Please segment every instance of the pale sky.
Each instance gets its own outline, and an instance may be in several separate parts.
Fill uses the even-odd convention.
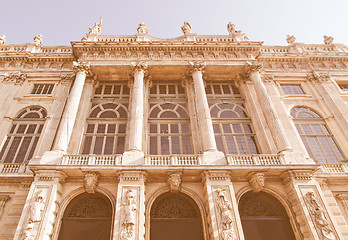
[[[202,35],[227,35],[226,25],[231,21],[240,29],[247,34],[251,41],[263,41],[265,45],[286,45],[286,34],[296,35],[297,42],[312,44],[323,44],[323,35],[329,35],[334,38],[334,42],[348,45],[348,0],[294,0],[290,1],[276,0],[174,0],[169,1],[163,0],[101,0],[97,1],[87,0],[0,0],[1,13],[0,18],[0,35],[6,34],[6,44],[24,44],[33,41],[33,36],[43,34],[43,45],[69,46],[71,41],[78,41],[88,32],[88,28],[93,26],[95,22],[99,22],[99,17],[103,16],[102,35],[132,35],[136,33],[136,28],[140,22],[144,22],[149,29],[149,35],[161,38],[172,38],[182,35],[181,28],[185,20],[191,22],[193,32]]]

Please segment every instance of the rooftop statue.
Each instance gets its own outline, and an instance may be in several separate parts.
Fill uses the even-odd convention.
[[[6,38],[6,37],[7,36],[4,35],[0,36],[0,45],[1,45],[5,44]]]
[[[229,33],[229,35],[233,37],[234,39],[234,41],[246,41],[250,39],[246,36],[246,34],[244,33],[240,30],[231,22],[229,22],[227,26],[227,29]]]
[[[143,22],[141,23],[140,23],[137,29],[137,32],[140,34],[147,34],[149,30],[148,29],[145,25],[145,23]]]
[[[288,44],[294,44],[296,40],[296,37],[293,35],[287,35],[287,36],[286,40]]]
[[[185,21],[183,26],[181,28],[185,36],[186,35],[190,33],[192,33],[192,28],[190,22]]]
[[[95,23],[93,27],[89,28],[89,33],[87,34],[91,34],[100,35],[101,33],[102,21],[102,17],[100,17],[100,21],[99,23]]]
[[[43,38],[42,40],[42,35],[36,35],[33,40],[34,40],[34,43],[38,45],[42,44]]]
[[[334,38],[330,36],[325,35],[323,36],[324,38],[324,43],[327,45],[332,44],[334,39]]]

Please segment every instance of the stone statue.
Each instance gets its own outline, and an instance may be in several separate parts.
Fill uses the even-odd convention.
[[[1,35],[3,36],[0,36],[0,45],[1,45],[5,44],[6,40],[6,36],[5,35]]]
[[[177,173],[174,173],[170,175],[168,181],[171,191],[175,193],[180,191],[181,183],[181,175]]]
[[[143,22],[141,23],[140,23],[137,29],[137,32],[140,34],[147,34],[149,30],[148,29],[145,25],[145,23]]]
[[[325,35],[323,36],[324,38],[324,43],[327,45],[332,44],[334,39],[334,38],[330,36]]]
[[[233,218],[231,213],[232,207],[232,206],[228,199],[226,195],[226,190],[222,189],[217,189],[216,192],[217,192],[217,196],[216,203],[219,210],[220,216],[220,224],[222,239],[227,240],[235,240],[237,239],[235,233],[233,229]]]
[[[33,40],[35,41],[33,42],[37,45],[41,45],[43,40],[42,37],[42,35],[36,35]]]
[[[306,200],[309,206],[309,211],[312,216],[313,216],[315,225],[321,232],[324,237],[331,240],[336,239],[334,235],[333,230],[331,229],[329,221],[326,218],[324,212],[322,208],[319,204],[318,201],[315,196],[314,192],[309,192],[304,196],[306,196]]]
[[[293,35],[287,35],[287,36],[286,40],[288,44],[294,44],[296,40],[296,37]]]
[[[96,188],[98,184],[99,176],[97,173],[93,172],[89,172],[85,175],[84,180],[84,184],[85,190],[89,193],[95,193],[95,188]]]
[[[229,22],[227,26],[227,29],[230,35],[239,34],[243,32],[237,28],[232,22]]]
[[[192,33],[192,28],[190,22],[185,21],[183,26],[181,28],[185,36],[186,35],[190,33]]]
[[[24,240],[31,240],[35,239],[35,230],[38,226],[36,225],[41,222],[42,218],[42,211],[44,210],[45,202],[45,194],[43,190],[39,190],[36,194],[36,196],[34,200],[30,206],[30,209],[28,222],[24,230]]]
[[[99,23],[95,23],[93,27],[89,28],[89,33],[87,34],[91,34],[100,35],[101,33],[102,21],[102,17],[100,17],[100,21]]]
[[[122,223],[123,228],[121,234],[121,239],[128,240],[129,240],[133,239],[135,234],[136,214],[137,209],[136,194],[134,191],[130,189],[125,193],[123,205],[123,211],[124,217]]]

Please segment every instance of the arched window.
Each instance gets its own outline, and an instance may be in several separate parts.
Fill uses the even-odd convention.
[[[181,193],[164,193],[155,200],[151,208],[150,217],[150,240],[160,240],[164,239],[169,240],[174,240],[178,239],[183,240],[200,240],[204,239],[201,215],[198,207],[194,200],[185,194]]]
[[[63,216],[62,222],[58,239],[61,240],[76,240],[80,239],[87,240],[110,240],[112,220],[112,206],[110,201],[107,197],[100,193],[96,193],[92,194],[88,193],[83,193],[74,198],[69,204],[66,209]]]
[[[86,128],[83,147],[82,154],[104,154],[108,155],[113,154],[122,154],[124,151],[127,117],[128,116],[126,104],[108,103],[102,104],[93,104],[92,107],[91,112],[87,121],[87,128]]]
[[[190,125],[189,117],[186,108],[186,104],[174,103],[163,103],[161,104],[150,104],[149,122],[149,126],[150,130],[149,134],[150,138],[150,154],[166,155],[171,154],[192,154],[192,143]]]
[[[318,114],[312,110],[306,107],[294,107],[291,111],[291,115],[298,131],[310,157],[316,161],[320,163],[337,163],[344,158],[327,126],[326,125],[324,119]]]
[[[239,211],[241,219],[244,235],[246,240],[281,240],[295,240],[294,232],[293,231],[286,211],[283,206],[276,198],[271,195],[267,193],[261,192],[257,193],[251,192],[246,192],[241,198],[239,204]]]
[[[208,83],[206,89],[215,136],[217,146],[218,150],[223,152],[226,154],[257,154],[258,150],[256,144],[255,135],[252,129],[251,121],[244,107],[244,101],[241,97],[238,87],[233,84]]]
[[[32,157],[35,151],[40,135],[42,131],[47,113],[43,108],[36,106],[32,106],[34,107],[29,107],[21,111],[14,120],[12,126],[0,153],[1,162],[10,163],[21,163],[29,161]]]

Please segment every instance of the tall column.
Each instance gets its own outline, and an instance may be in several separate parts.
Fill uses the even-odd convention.
[[[124,171],[119,174],[119,180],[117,194],[116,207],[113,236],[113,240],[125,239],[132,240],[145,240],[145,173],[140,171]]]
[[[320,73],[315,71],[307,76],[310,80],[317,85],[320,94],[336,118],[341,130],[344,134],[341,135],[348,137],[348,107],[344,100],[340,97],[338,93],[331,77],[329,73]]]
[[[276,145],[279,152],[287,151],[292,149],[289,142],[284,129],[278,116],[275,108],[270,98],[266,88],[262,81],[261,76],[259,71],[261,70],[262,66],[261,64],[254,64],[248,63],[245,68],[246,75],[250,78],[254,85],[256,90],[257,96],[261,105],[261,107],[272,134],[275,140]]]
[[[79,106],[84,84],[87,76],[90,72],[90,65],[85,63],[78,62],[74,62],[74,68],[76,71],[76,77],[72,87],[70,91],[59,127],[57,133],[53,148],[53,150],[60,151],[66,153],[70,139],[73,128],[75,123],[77,112]]]
[[[147,74],[147,64],[145,63],[132,64],[133,69],[132,73],[134,80],[130,82],[130,93],[129,104],[128,127],[127,125],[128,133],[128,141],[126,145],[127,149],[123,156],[122,164],[142,164],[144,161],[144,155],[142,145],[143,141],[144,125],[144,78]]]
[[[61,200],[60,196],[62,189],[62,185],[67,177],[63,172],[52,170],[40,170],[36,172],[34,181],[32,184],[25,203],[22,213],[14,238],[15,240],[30,239],[50,240],[53,233],[53,229],[56,222],[56,213]]]
[[[215,139],[213,127],[208,103],[203,79],[203,73],[205,68],[205,64],[200,62],[190,62],[189,68],[189,72],[192,77],[194,94],[197,116],[197,118],[200,134],[202,141],[204,155],[203,158],[203,163],[210,164],[225,164],[224,155],[222,152],[218,152]]]
[[[294,212],[304,240],[319,240],[328,239],[339,240],[344,239],[338,225],[335,220],[329,208],[329,204],[327,203],[323,193],[317,181],[312,177],[314,172],[310,170],[297,170],[291,171],[291,170],[282,175],[283,181],[286,187],[288,197]]]
[[[207,205],[209,228],[209,239],[214,240],[226,239],[237,240],[244,240],[244,237],[240,218],[238,210],[238,205],[235,197],[235,193],[233,187],[228,171],[208,171],[204,173],[205,200]]]

